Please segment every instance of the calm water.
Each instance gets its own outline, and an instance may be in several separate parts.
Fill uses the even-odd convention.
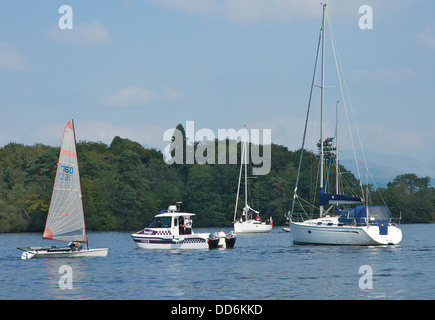
[[[109,247],[109,253],[107,258],[34,259],[25,261],[20,259],[21,252],[15,247],[26,246],[52,245],[47,241],[42,241],[40,234],[0,234],[0,299],[167,299],[171,300],[212,299],[364,299],[435,299],[435,225],[402,225],[403,239],[399,246],[376,247],[314,246],[291,245],[290,234],[282,231],[281,227],[275,227],[270,234],[238,235],[235,250],[147,251],[136,247],[128,232],[110,232],[92,233],[88,235],[91,248]],[[73,272],[73,289],[60,289],[59,280],[62,276],[58,269],[63,265],[69,265]],[[360,290],[359,281],[363,274],[358,272],[362,265],[369,265],[373,272],[372,289]],[[215,229],[198,229],[197,232],[218,231]]]

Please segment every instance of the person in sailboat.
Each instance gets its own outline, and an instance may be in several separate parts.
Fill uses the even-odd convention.
[[[70,246],[71,251],[79,251],[83,248],[82,247],[78,241],[74,241],[69,243],[69,248]]]

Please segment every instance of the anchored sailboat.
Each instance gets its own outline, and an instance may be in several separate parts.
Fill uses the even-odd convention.
[[[23,251],[21,258],[26,259],[41,257],[72,257],[95,256],[107,256],[108,248],[94,249],[89,249],[85,225],[80,181],[73,121],[71,120],[67,124],[64,130],[59,158],[51,200],[43,236],[44,239],[48,239],[69,242],[69,245],[65,247],[33,247],[17,248]],[[83,248],[81,244],[84,244],[87,248]]]
[[[265,222],[262,221],[260,217],[259,212],[251,208],[248,204],[247,195],[248,195],[247,186],[247,143],[247,131],[245,126],[245,138],[242,146],[241,159],[241,165],[240,169],[238,185],[235,208],[234,217],[234,229],[235,233],[266,233],[271,231],[273,226],[273,222],[271,218]],[[239,194],[241,182],[241,178],[243,167],[244,169],[244,185],[245,205],[242,211],[241,217],[237,220],[237,211]],[[253,216],[255,213],[255,219]]]
[[[310,95],[301,151],[300,160],[296,181],[296,185],[290,215],[290,226],[293,243],[308,244],[360,245],[377,245],[398,244],[402,238],[402,230],[392,223],[392,218],[387,205],[369,205],[364,203],[363,197],[340,194],[337,183],[336,193],[329,193],[324,190],[324,151],[323,129],[324,85],[324,62],[325,40],[325,18],[326,4],[323,4],[323,14],[321,32],[319,39],[316,60],[317,65],[319,49],[322,44],[322,55],[320,117],[320,199],[319,218],[302,221],[294,221],[295,213],[295,202],[300,200],[297,192],[300,173],[311,101],[311,93]],[[338,205],[358,205],[357,207],[341,209]],[[314,82],[315,71],[311,88],[312,93]],[[330,211],[335,208],[335,217]],[[325,211],[325,206],[331,206]],[[338,161],[336,170],[338,173]],[[310,205],[314,207],[314,203]]]

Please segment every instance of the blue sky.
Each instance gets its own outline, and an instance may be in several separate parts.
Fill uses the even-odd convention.
[[[195,121],[195,129],[208,128],[217,133],[218,129],[241,128],[245,123],[249,128],[272,129],[272,143],[284,145],[293,150],[300,147],[322,10],[318,0],[168,0],[80,1],[76,0],[50,1],[3,1],[0,12],[0,147],[12,141],[29,145],[36,143],[59,145],[64,125],[73,117],[75,121],[77,139],[109,143],[117,135],[137,141],[145,146],[163,149],[168,143],[162,140],[164,131],[190,120]],[[417,170],[417,174],[435,176],[435,107],[434,72],[435,60],[435,2],[430,0],[330,0],[328,7],[363,146],[370,160],[392,166],[391,159],[406,159],[400,165],[404,171]],[[69,4],[73,10],[73,30],[61,30],[58,25],[60,5]],[[361,16],[357,11],[361,5],[370,5],[373,10],[373,30],[361,30],[357,24]],[[338,83],[332,77],[326,79],[326,102],[334,118]],[[335,74],[335,67],[331,64],[326,70],[327,74]],[[420,164],[417,169],[412,164],[414,160]]]

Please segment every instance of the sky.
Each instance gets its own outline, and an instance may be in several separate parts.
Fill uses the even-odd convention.
[[[194,120],[194,131],[207,127],[217,134],[219,129],[240,129],[244,124],[249,129],[272,129],[272,142],[296,151],[301,145],[323,7],[318,0],[81,0],[2,1],[0,13],[0,147],[10,143],[60,145],[63,129],[70,118],[74,119],[77,140],[100,141],[109,144],[115,136],[131,139],[145,146],[162,150],[169,143],[163,139],[164,131]],[[349,113],[355,116],[362,145],[370,161],[404,171],[435,177],[435,95],[433,75],[435,64],[435,1],[428,0],[329,0],[327,7],[351,101]],[[325,103],[326,136],[333,136],[336,101],[341,99],[332,50],[327,45],[325,56]],[[366,12],[359,13],[360,7],[366,5],[372,7],[372,29],[360,28],[360,21]],[[73,19],[65,20],[67,12],[58,10],[63,5],[70,5]],[[316,139],[313,132],[307,147],[314,148]],[[344,150],[346,129],[339,130]],[[319,90],[316,86],[312,103],[318,102]],[[66,22],[71,23],[72,29],[60,29]],[[313,109],[311,116],[315,122],[319,115]]]

